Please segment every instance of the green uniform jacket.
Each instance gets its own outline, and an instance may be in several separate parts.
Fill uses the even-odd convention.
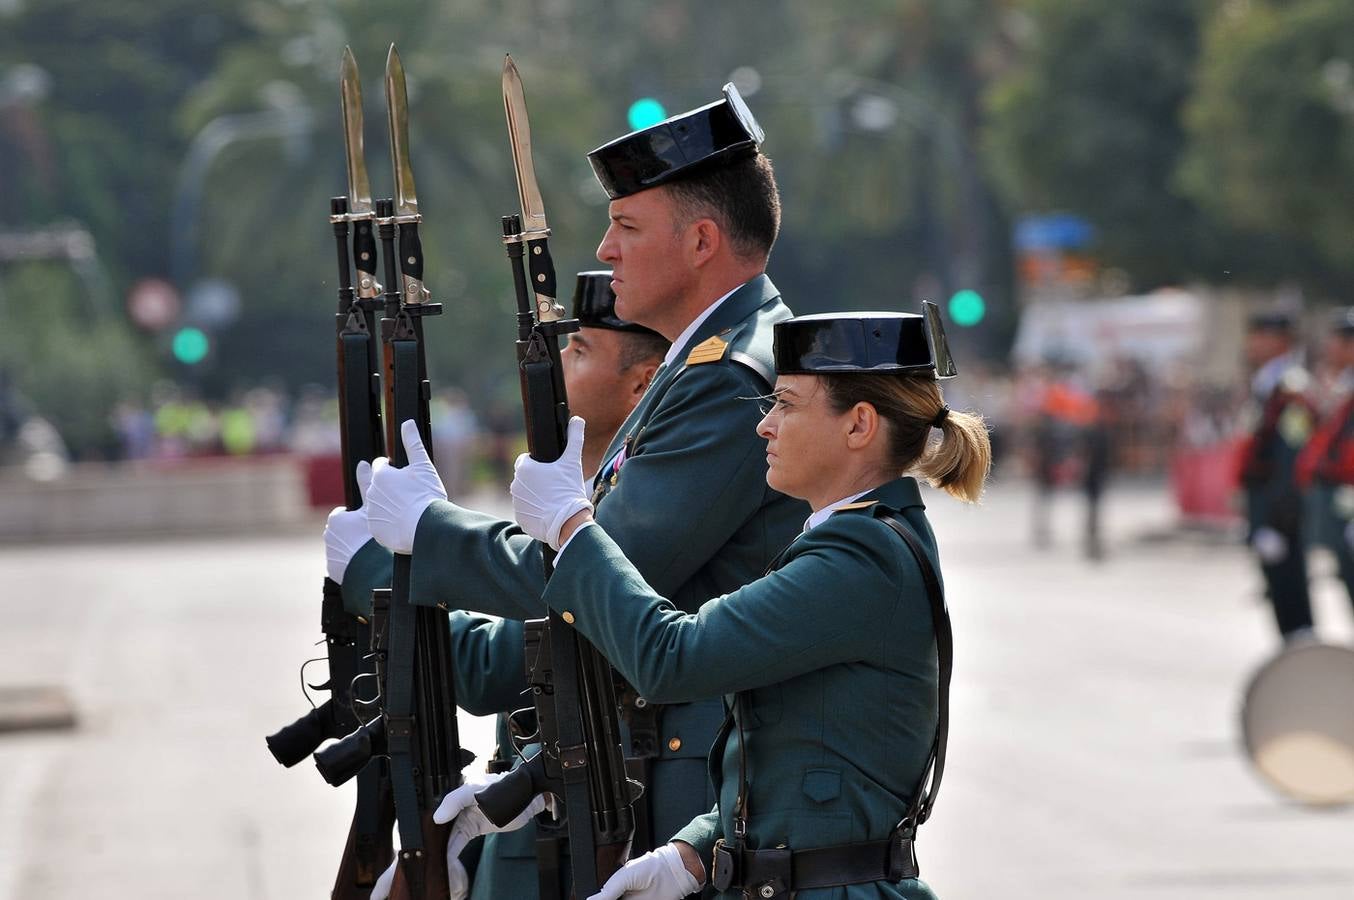
[[[754,433],[761,413],[751,398],[766,392],[773,378],[772,326],[790,315],[769,278],[759,275],[726,298],[679,352],[673,365],[664,367],[614,439],[596,481],[598,519],[629,553],[636,566],[680,605],[693,609],[707,597],[734,589],[760,576],[773,558],[796,535],[809,509],[765,485],[765,442]],[[512,523],[440,501],[424,512],[415,536],[411,593],[416,601],[518,619],[544,616],[541,550]],[[660,843],[712,802],[704,761],[724,715],[720,702],[709,700],[666,708],[648,795],[654,811],[653,833]],[[489,667],[462,681],[499,681],[510,699],[524,686],[519,645],[508,663],[503,632],[470,628],[470,619],[453,619],[459,671],[470,675],[462,660],[474,657]],[[533,831],[529,828],[487,841],[474,896],[494,857],[520,860],[524,881],[511,896],[535,896]],[[344,579],[345,597],[389,582],[389,556],[371,543],[355,556]],[[458,700],[493,689],[458,684]],[[685,364],[694,347],[703,347],[699,362]],[[618,472],[614,459],[624,446],[626,453]],[[522,705],[514,699],[503,710]]]
[[[1296,481],[1297,459],[1309,439],[1315,423],[1315,412],[1305,392],[1311,377],[1295,362],[1284,371],[1267,395],[1254,397],[1256,425],[1243,448],[1239,462],[1239,478],[1245,490],[1248,523],[1251,534],[1263,527],[1273,528],[1290,538],[1300,534],[1302,513],[1301,493]]]
[[[936,730],[938,665],[930,608],[918,565],[907,546],[867,508],[843,509],[794,541],[777,571],[742,588],[704,603],[695,614],[682,612],[649,585],[603,528],[589,527],[575,535],[559,560],[544,600],[553,608],[574,615],[574,623],[644,695],[668,703],[741,692],[750,788],[748,844],[753,850],[783,846],[802,849],[885,839],[906,811],[920,780]],[[715,839],[733,840],[731,814],[738,791],[739,737],[734,728],[711,752],[710,768],[719,798],[714,811],[697,817],[674,836],[695,846],[708,866]],[[861,497],[900,512],[937,565],[933,538],[915,480],[901,477]],[[931,898],[931,892],[919,879],[799,892],[797,898]]]

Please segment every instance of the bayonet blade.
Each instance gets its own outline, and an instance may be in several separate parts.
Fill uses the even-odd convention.
[[[523,236],[527,238],[550,233],[532,159],[530,130],[521,78],[510,55],[506,55],[502,78],[502,88],[512,153],[523,219]]]
[[[348,192],[350,203],[349,214],[355,216],[371,214],[373,209],[370,186],[364,158],[363,137],[363,118],[360,79],[356,62],[350,47],[345,47],[341,65],[341,98],[347,166]]]
[[[397,49],[392,42],[388,55],[385,80],[391,147],[391,152],[396,194],[396,217],[418,216],[418,202],[409,154],[408,109],[405,74]]]
[[[503,97],[523,221],[521,237],[526,242],[528,266],[535,299],[537,321],[543,322],[563,319],[568,313],[556,300],[557,294],[555,271],[548,247],[549,230],[532,160],[530,130],[520,75],[509,53],[505,58],[502,82]]]

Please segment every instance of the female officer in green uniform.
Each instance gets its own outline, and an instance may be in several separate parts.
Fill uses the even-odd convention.
[[[551,465],[520,457],[512,489],[518,522],[530,535],[562,549],[543,599],[594,643],[643,696],[669,703],[724,694],[730,716],[711,753],[710,768],[718,796],[716,808],[679,831],[669,843],[628,863],[608,881],[598,897],[678,900],[711,881],[722,897],[929,898],[932,892],[918,879],[911,839],[928,814],[943,764],[948,700],[949,624],[936,571],[936,551],[914,473],[966,502],[978,499],[990,463],[989,441],[982,419],[946,408],[937,380],[955,373],[934,306],[924,303],[924,315],[877,313],[804,316],[777,324],[775,334],[776,386],[758,432],[767,442],[769,486],[810,503],[805,531],[776,560],[765,577],[685,614],[654,592],[578,500],[587,497],[578,458],[583,422],[571,421],[567,453]]]

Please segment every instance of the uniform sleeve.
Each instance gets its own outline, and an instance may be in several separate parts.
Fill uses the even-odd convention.
[[[512,522],[461,507],[448,501],[434,501],[423,514],[416,529],[411,570],[411,594],[421,604],[486,613],[507,618],[524,619],[543,616],[545,610],[539,599],[545,582],[540,546]]]
[[[661,592],[673,593],[710,559],[759,508],[766,493],[764,443],[754,432],[761,413],[749,398],[764,390],[752,373],[735,364],[712,364],[689,367],[670,387],[639,438],[636,453],[625,461],[615,487],[599,505],[596,518]],[[512,618],[531,618],[544,614],[539,599],[544,586],[540,548],[514,524],[443,501],[433,502],[420,519],[415,537],[411,588],[420,603],[437,604]]]
[[[881,630],[897,620],[930,633],[930,621],[919,573],[913,565],[905,572],[896,552],[897,542],[882,524],[866,516],[837,516],[800,539],[789,562],[771,574],[729,594],[705,602],[695,614],[683,614],[648,585],[602,528],[589,528],[577,535],[560,561],[544,599],[553,608],[571,613],[575,624],[644,696],[659,702],[683,702],[757,688],[831,665],[870,657],[879,640]],[[917,616],[893,617],[900,595],[919,597]]]
[[[625,460],[614,488],[599,504],[596,518],[637,568],[660,593],[673,594],[699,570],[761,506],[767,490],[765,482],[765,442],[754,432],[761,415],[752,398],[765,390],[759,379],[740,365],[725,363],[691,366],[676,378],[637,440],[635,453]]]
[[[369,539],[351,559],[345,571],[341,588],[345,610],[350,614],[358,616],[370,616],[372,608],[372,592],[377,588],[390,587],[393,564],[393,554],[373,539]]]
[[[500,619],[454,610],[450,615],[457,705],[473,715],[488,715],[513,711],[532,704],[527,691],[524,662],[523,623],[516,620]]]
[[[707,882],[712,875],[709,861],[712,855],[715,842],[721,837],[721,827],[717,806],[714,811],[697,817],[689,824],[677,832],[670,840],[674,841],[679,840],[690,844],[697,852],[707,869]]]

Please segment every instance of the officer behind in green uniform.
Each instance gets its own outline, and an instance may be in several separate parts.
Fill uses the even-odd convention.
[[[673,343],[650,388],[609,445],[592,487],[598,518],[650,581],[685,609],[754,580],[796,533],[807,509],[766,486],[764,449],[755,434],[757,407],[745,399],[768,392],[774,377],[771,328],[791,315],[764,270],[779,227],[779,200],[771,165],[759,150],[762,131],[730,84],[717,102],[610,142],[588,155],[594,171],[611,198],[609,226],[597,256],[613,267],[617,315],[652,328]],[[367,497],[371,534],[389,549],[413,553],[411,595],[418,602],[520,619],[543,615],[541,547],[514,525],[447,502],[422,453],[414,449],[409,467],[378,470]],[[638,810],[635,847],[641,851],[664,841],[712,802],[704,761],[724,715],[718,699],[663,705],[626,703],[626,753],[644,769],[646,792]],[[348,580],[364,559],[379,555],[363,548],[349,568]],[[525,885],[512,896],[532,897],[535,888]]]
[[[616,317],[610,271],[589,271],[578,273],[571,312],[581,325],[560,353],[572,410],[599,424],[598,433],[583,444],[583,465],[595,471],[612,435],[641,398],[670,344],[657,333]],[[523,629],[521,621],[455,611],[451,612],[457,703],[473,715],[488,715],[514,710],[525,703]],[[530,825],[508,834],[490,834],[483,844],[462,855],[469,841],[464,834],[452,834],[447,847],[451,900],[469,896],[474,900],[520,895],[517,888],[536,883],[535,826]],[[361,547],[370,540],[365,509],[350,511],[340,507],[332,512],[325,532],[331,575],[342,584],[352,547]],[[490,772],[507,771],[515,761],[504,715],[498,720],[498,748],[488,767]],[[388,554],[372,541],[363,552],[384,560],[388,572]],[[465,773],[465,784],[482,786],[487,780],[474,771]],[[356,575],[345,582],[349,590],[360,591]],[[379,900],[390,890],[388,881],[372,897]],[[381,569],[367,562],[367,570]],[[351,529],[354,535],[339,539]]]
[[[1313,625],[1303,533],[1303,507],[1295,472],[1296,459],[1312,433],[1314,411],[1306,396],[1310,381],[1294,346],[1294,324],[1291,317],[1279,311],[1253,315],[1248,323],[1245,350],[1248,362],[1256,369],[1251,381],[1253,429],[1241,452],[1238,478],[1245,492],[1250,544],[1257,556],[1280,634],[1287,641],[1311,637]]]
[[[547,465],[519,456],[512,491],[517,522],[530,534],[561,549],[544,601],[593,642],[644,695],[670,702],[724,694],[733,719],[711,751],[710,769],[719,794],[715,809],[678,831],[671,843],[628,863],[597,896],[676,900],[710,881],[722,897],[925,898],[933,894],[918,878],[911,837],[931,806],[923,784],[932,765],[942,768],[948,707],[949,623],[935,569],[939,562],[914,473],[963,500],[976,501],[990,464],[990,446],[983,421],[945,407],[936,377],[954,373],[933,306],[923,316],[895,313],[834,314],[794,318],[777,326],[775,400],[756,430],[767,442],[768,484],[811,505],[804,531],[777,559],[766,577],[703,604],[693,613],[681,611],[647,583],[586,507],[563,520],[585,494],[577,451]],[[569,444],[581,445],[583,421],[571,421]]]
[[[560,354],[571,409],[599,423],[598,434],[583,443],[583,465],[587,471],[597,471],[610,439],[644,394],[670,343],[654,331],[616,317],[610,270],[578,273],[571,314],[581,323]],[[457,611],[452,616],[458,704],[472,714],[487,715],[528,705],[524,672],[522,621]],[[537,830],[534,824],[512,833],[488,835],[479,857],[469,897],[474,900],[532,895],[537,878],[536,846]],[[520,761],[510,742],[506,716],[499,717],[498,747],[488,773],[505,772]],[[448,846],[449,857],[457,857],[468,842],[468,822],[454,830]],[[478,791],[489,780],[476,773],[466,773],[467,790]]]
[[[1323,350],[1324,362],[1338,375],[1313,436],[1298,457],[1297,468],[1298,482],[1305,492],[1315,539],[1328,547],[1336,557],[1340,576],[1350,597],[1354,603],[1354,308],[1339,310],[1333,317]]]

